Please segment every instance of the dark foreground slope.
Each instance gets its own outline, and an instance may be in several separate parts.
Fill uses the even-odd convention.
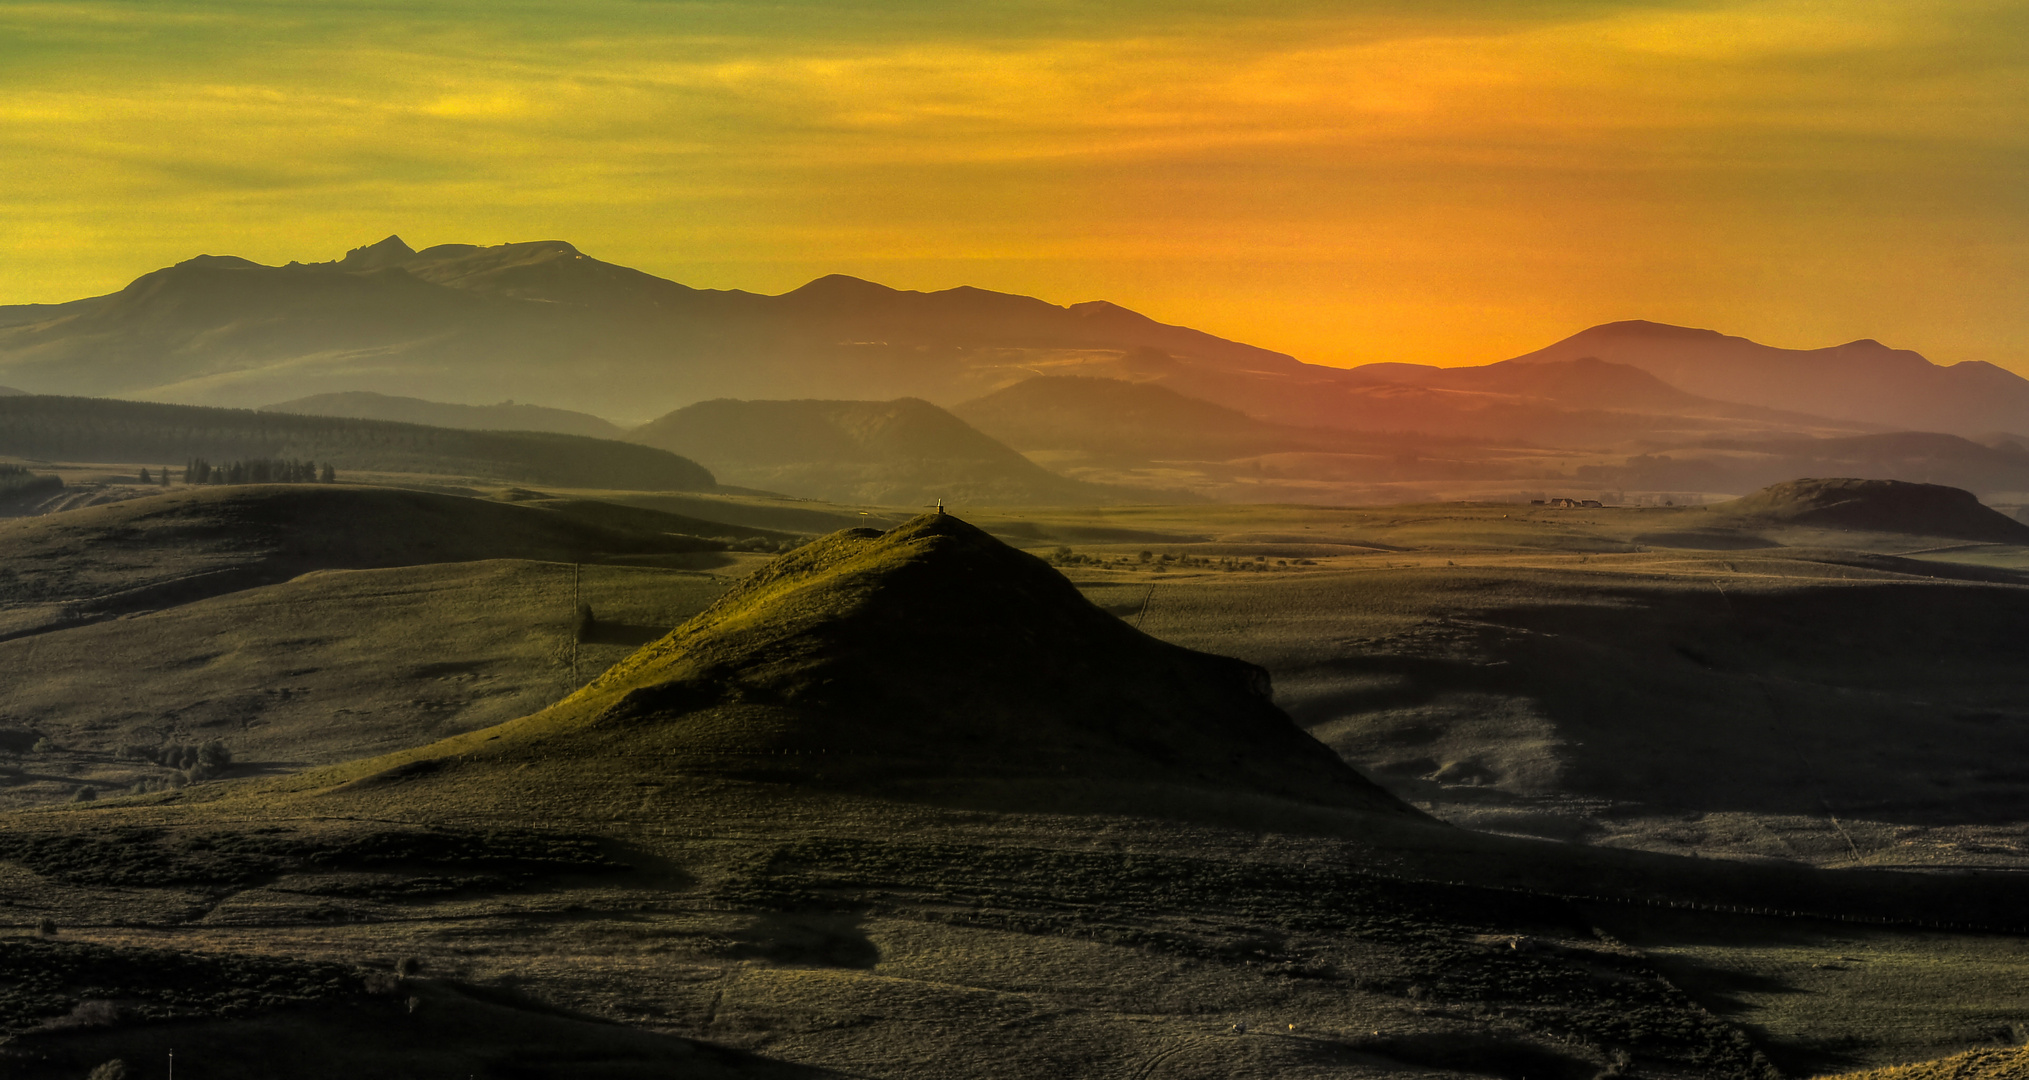
[[[716,484],[711,474],[695,462],[660,449],[613,440],[533,431],[472,431],[384,421],[99,399],[40,396],[0,397],[0,455],[59,461],[181,465],[196,456],[218,463],[251,458],[291,458],[333,463],[342,473],[363,471],[447,475],[566,487],[661,491],[711,490]]]
[[[272,1063],[304,1078],[372,1075],[386,1047],[425,1032],[445,1071],[506,1077],[628,1074],[572,1071],[573,1033],[527,1025],[510,1070],[458,986],[501,987],[672,1037],[846,1075],[888,1077],[1222,1076],[1368,1078],[1383,1074],[1767,1078],[1751,1037],[1702,1007],[1645,956],[1596,928],[1658,896],[1843,913],[1847,903],[1929,911],[1956,881],[1840,879],[1791,868],[1731,867],[1478,837],[1407,812],[1293,729],[1250,666],[1156,643],[1086,603],[1049,569],[956,520],[930,515],[881,534],[839,533],[779,562],[588,688],[538,714],[418,749],[284,778],[211,785],[0,820],[0,922],[58,921],[59,940],[346,964],[404,1003],[399,1036],[341,1022],[380,1007],[325,975],[326,992],[283,995],[316,972],[278,971],[273,999],[219,1000],[215,979],[176,986],[182,1019],[79,1008],[86,990],[51,961],[50,991],[7,1012],[9,1075],[52,1079],[126,1047],[176,1046],[180,1065],[269,1054],[279,1028],[300,1037]],[[134,974],[92,985],[96,996],[161,1003],[163,960],[120,952]],[[388,971],[399,955],[420,960],[420,978]]]

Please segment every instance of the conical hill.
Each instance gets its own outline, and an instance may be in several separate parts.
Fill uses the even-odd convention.
[[[572,762],[597,766],[600,785],[705,777],[813,784],[824,788],[897,793],[976,782],[1043,780],[1086,787],[1168,785],[1243,791],[1306,801],[1413,813],[1300,729],[1270,701],[1267,673],[1245,662],[1195,652],[1148,637],[1090,603],[1054,569],[951,515],[921,515],[887,533],[851,529],[820,539],[756,572],[707,610],[546,712],[410,752],[314,774],[284,786],[371,788],[506,766],[519,783],[541,784]]]

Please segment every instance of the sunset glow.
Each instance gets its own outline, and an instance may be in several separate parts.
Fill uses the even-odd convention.
[[[225,0],[203,4],[50,3],[0,6],[0,303],[53,302],[114,290],[139,274],[201,252],[308,262],[397,232],[415,246],[550,238],[694,286],[779,292],[836,271],[921,290],[969,284],[1067,303],[1098,298],[1321,363],[1483,363],[1529,350],[1596,322],[1632,318],[1696,325],[1802,348],[1870,336],[1948,362],[1985,359],[2029,374],[2029,7],[2013,2],[1463,3],[1085,5],[1032,1],[959,17],[929,3],[288,4]]]

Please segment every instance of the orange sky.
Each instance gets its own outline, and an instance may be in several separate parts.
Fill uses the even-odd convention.
[[[1067,303],[1096,298],[1319,362],[1482,363],[1523,352],[1597,322],[1631,317],[1698,325],[1800,348],[1870,336],[1948,362],[1981,358],[2029,373],[2029,4],[1978,0],[1702,3],[1506,2],[1084,4],[1018,0],[957,17],[942,3],[433,2],[13,3],[0,17],[0,302],[54,301],[113,290],[144,271],[205,251],[275,261],[326,259],[395,231],[413,244],[566,238],[591,254],[696,285],[777,292],[834,271],[924,290],[971,283]]]

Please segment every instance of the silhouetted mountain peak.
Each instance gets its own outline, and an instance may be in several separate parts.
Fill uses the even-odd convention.
[[[848,299],[864,297],[888,297],[902,291],[874,282],[843,274],[830,274],[813,280],[783,295],[813,299]]]
[[[199,255],[174,265],[178,268],[247,269],[264,269],[264,265],[241,257],[235,256]]]
[[[337,264],[339,269],[349,271],[373,270],[400,265],[415,256],[416,252],[396,235],[391,235],[378,242],[350,250]]]

